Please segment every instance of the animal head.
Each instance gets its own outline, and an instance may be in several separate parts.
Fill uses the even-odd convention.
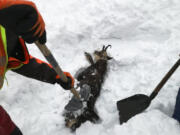
[[[100,51],[94,51],[94,53],[95,61],[102,60],[109,60],[113,58],[109,56],[108,57],[107,50],[108,48],[112,46],[110,45],[106,46],[103,46],[102,50]]]

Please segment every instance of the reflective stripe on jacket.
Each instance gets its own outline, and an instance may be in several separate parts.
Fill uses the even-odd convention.
[[[10,69],[16,69],[20,67],[24,64],[30,63],[29,62],[29,54],[23,39],[21,38],[19,38],[19,41],[23,49],[25,60],[26,61],[22,61],[16,58],[12,57],[8,57],[7,48],[6,32],[4,28],[0,24],[0,89],[2,88],[3,84],[6,71]]]
[[[8,60],[7,50],[7,46],[6,37],[5,30],[1,25],[0,27],[0,88],[2,88],[4,80],[4,76],[6,71]]]

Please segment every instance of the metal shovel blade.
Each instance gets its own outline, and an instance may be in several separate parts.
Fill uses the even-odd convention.
[[[128,98],[121,100],[117,102],[117,107],[119,111],[120,119],[120,124],[121,124],[128,121],[129,119],[137,114],[138,114],[142,112],[149,106],[151,101],[149,97],[145,95],[141,94],[137,94],[137,95],[132,96]]]

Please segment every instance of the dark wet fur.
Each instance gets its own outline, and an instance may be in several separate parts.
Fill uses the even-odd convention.
[[[98,121],[100,118],[95,110],[95,105],[96,101],[100,94],[102,85],[104,81],[106,72],[107,72],[107,64],[108,60],[112,59],[111,57],[107,56],[107,55],[106,50],[110,45],[105,49],[105,46],[103,46],[103,48],[100,52],[99,50],[99,54],[106,53],[106,55],[103,56],[103,59],[101,59],[101,56],[95,63],[94,61],[89,53],[85,53],[85,55],[87,59],[91,65],[79,73],[76,78],[79,82],[78,87],[79,85],[80,89],[83,89],[83,85],[87,85],[90,87],[91,91],[90,90],[91,95],[86,103],[87,103],[87,107],[85,108],[83,108],[83,113],[77,117],[76,118],[76,123],[70,128],[74,131],[77,128],[83,123],[89,120],[90,121],[94,123]]]
[[[90,66],[85,70],[78,75],[77,79],[80,83],[79,82],[80,88],[85,84],[89,85],[91,89],[91,95],[87,103],[87,107],[82,115],[78,117],[78,122],[81,123],[82,123],[88,120],[92,122],[95,122],[100,119],[99,118],[98,114],[96,113],[94,109],[95,103],[100,94],[101,87],[104,80],[104,77],[107,70],[107,61],[105,60],[100,60],[94,64]]]

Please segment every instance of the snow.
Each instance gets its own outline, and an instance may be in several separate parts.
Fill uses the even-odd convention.
[[[180,129],[178,122],[171,118],[174,110],[176,96],[179,88],[180,80],[179,76],[180,72],[179,68],[162,89],[146,111],[134,117],[124,124],[120,126],[118,112],[116,106],[117,101],[138,93],[149,95],[167,72],[179,58],[180,42],[180,0],[98,0],[50,0],[34,0],[42,15],[46,23],[48,39],[47,45],[53,53],[63,70],[67,71],[75,75],[76,71],[82,67],[88,66],[88,62],[85,60],[84,51],[92,53],[95,49],[101,49],[102,45],[112,44],[112,48],[107,51],[114,59],[109,62],[108,73],[99,98],[96,104],[97,110],[101,117],[101,122],[94,124],[87,122],[82,125],[75,133],[71,133],[64,125],[64,118],[62,115],[64,107],[73,95],[68,91],[63,90],[60,86],[47,84],[18,75],[12,72],[8,72],[6,76],[8,80],[8,85],[5,84],[3,88],[0,92],[0,103],[8,112],[12,118],[21,129],[24,135],[57,135],[61,134],[72,135],[107,135],[111,134],[116,135],[170,135],[179,135]],[[46,60],[34,44],[28,46],[31,54],[41,59]]]

